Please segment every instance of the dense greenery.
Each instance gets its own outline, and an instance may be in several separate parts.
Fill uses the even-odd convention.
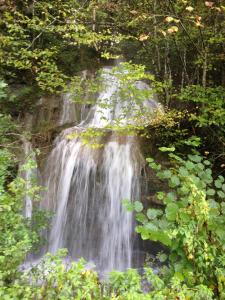
[[[166,0],[123,1],[47,0],[2,0],[0,4],[0,148],[0,299],[176,299],[225,299],[225,237],[224,233],[225,217],[225,183],[224,179],[225,135],[224,67],[225,7],[222,1]],[[66,269],[62,262],[65,252],[55,257],[47,256],[42,265],[27,273],[20,273],[19,267],[31,249],[40,242],[38,233],[44,226],[45,215],[38,213],[34,222],[23,217],[23,199],[27,195],[38,201],[39,188],[34,183],[28,184],[20,175],[18,153],[26,134],[21,121],[27,112],[33,112],[40,97],[47,94],[58,94],[72,88],[77,102],[93,103],[94,96],[102,86],[96,78],[81,80],[80,72],[86,69],[96,69],[115,58],[124,58],[127,62],[111,70],[122,82],[119,99],[130,99],[124,106],[125,112],[134,109],[134,124],[124,127],[118,122],[101,130],[90,128],[81,135],[86,144],[94,137],[93,145],[98,147],[99,138],[112,129],[122,134],[138,134],[142,137],[146,155],[150,156],[149,145],[153,143],[165,153],[166,167],[157,163],[151,157],[146,160],[162,182],[167,182],[167,191],[158,191],[157,196],[160,206],[144,208],[141,202],[125,202],[127,209],[136,211],[136,218],[139,223],[136,229],[143,239],[159,241],[167,250],[157,256],[164,266],[157,275],[148,265],[143,276],[133,269],[123,273],[114,271],[107,282],[100,282],[98,276],[94,271],[85,269],[85,262],[81,261]],[[150,96],[156,92],[164,108],[154,119],[143,109],[135,111],[134,106]],[[152,89],[141,93],[134,85],[137,80],[151,81]],[[22,168],[34,168],[34,163],[30,162]],[[83,95],[89,88],[90,100]],[[148,281],[146,293],[143,292],[143,284]],[[109,103],[102,103],[103,109]]]
[[[145,214],[142,213],[143,207],[142,202],[126,203],[128,209],[134,209],[137,213],[136,217],[140,225],[136,227],[137,232],[141,234],[142,238],[160,242],[170,248],[169,261],[170,266],[169,273],[178,278],[181,282],[185,282],[190,287],[199,284],[204,284],[214,290],[215,294],[219,294],[222,300],[224,296],[225,284],[224,280],[225,262],[224,258],[225,236],[223,231],[225,219],[224,203],[225,193],[225,180],[221,175],[214,181],[212,176],[211,163],[197,154],[189,155],[187,161],[172,153],[169,154],[172,161],[172,168],[163,170],[161,165],[155,163],[153,159],[149,158],[147,160],[152,168],[157,171],[157,176],[163,180],[168,180],[168,184],[171,190],[167,193],[158,191],[157,198],[165,204],[165,209],[155,208],[149,208]],[[161,151],[175,150],[163,147]]]

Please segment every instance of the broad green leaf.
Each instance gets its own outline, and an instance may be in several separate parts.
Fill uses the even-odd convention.
[[[172,175],[172,178],[171,176],[170,181],[173,187],[181,185],[180,184],[180,180],[178,176],[174,175]]]
[[[173,173],[169,170],[166,170],[161,173],[163,173],[163,177],[166,179],[171,178],[172,174]]]
[[[175,147],[160,147],[159,150],[163,152],[174,152],[175,151]]]
[[[185,163],[186,168],[189,170],[193,170],[195,167],[196,166],[192,163],[194,162],[188,161]]]
[[[165,262],[167,260],[168,256],[164,253],[158,253],[157,255],[157,259],[161,262]]]
[[[166,208],[165,213],[166,211],[166,216],[169,221],[175,221],[176,219],[177,213],[179,209],[180,208],[176,205],[178,204],[173,203],[169,203]]]
[[[209,189],[206,191],[207,195],[211,196],[215,195],[215,190],[213,189]]]
[[[146,158],[146,161],[150,163],[154,162],[154,159],[152,158]]]
[[[127,211],[132,212],[134,210],[134,206],[133,203],[128,200],[123,200],[122,203],[126,209]]]
[[[142,223],[148,222],[147,221],[147,220],[146,216],[142,213],[137,213],[135,217],[137,221],[138,221]]]
[[[222,191],[218,191],[217,193],[220,198],[225,200],[225,193]]]
[[[211,164],[211,162],[207,160],[204,160],[203,162],[206,166],[210,166]]]
[[[143,209],[143,204],[141,202],[137,201],[135,201],[134,204],[134,210],[137,212],[141,212]]]
[[[162,215],[162,211],[158,209],[151,208],[147,210],[147,215],[150,220],[152,220],[156,218],[161,215]]]
[[[168,204],[175,201],[177,198],[175,193],[171,192],[170,192],[166,194],[166,197],[165,197],[163,202],[166,204]]]
[[[222,187],[222,183],[221,180],[217,179],[215,182],[215,186],[218,188],[221,188]]]
[[[184,177],[190,176],[189,175],[189,174],[188,170],[184,167],[180,167],[179,170],[180,175]]]
[[[197,155],[188,155],[188,158],[192,161],[198,163],[200,163],[202,159],[201,156]]]

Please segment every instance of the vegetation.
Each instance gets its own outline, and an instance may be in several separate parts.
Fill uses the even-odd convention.
[[[1,18],[0,23],[0,138],[0,299],[6,299],[169,299],[225,299],[225,182],[224,178],[225,134],[224,68],[225,6],[221,0],[207,1],[181,0],[110,1],[82,0],[51,1],[47,0],[1,0],[0,5]],[[160,205],[156,207],[143,207],[143,203],[125,201],[126,209],[135,211],[138,224],[136,230],[144,240],[157,241],[166,247],[165,253],[159,253],[157,257],[163,266],[157,274],[147,264],[142,277],[135,269],[123,273],[114,271],[107,281],[100,282],[98,276],[93,270],[86,270],[83,259],[69,268],[63,263],[64,251],[55,256],[47,255],[40,266],[27,272],[21,272],[20,267],[26,256],[40,241],[39,233],[45,226],[46,214],[37,210],[35,220],[26,219],[23,215],[23,199],[27,195],[37,202],[39,189],[34,183],[28,184],[20,175],[18,154],[23,138],[27,136],[22,123],[24,115],[34,111],[39,98],[44,95],[60,94],[72,88],[77,102],[93,104],[94,95],[103,87],[97,78],[81,80],[80,72],[89,68],[95,71],[104,64],[119,57],[127,61],[111,71],[121,80],[120,99],[130,99],[124,103],[124,113],[132,109],[135,113],[132,117],[135,122],[122,128],[119,121],[101,130],[91,128],[82,134],[85,144],[94,136],[93,146],[99,147],[99,139],[110,130],[116,130],[122,134],[139,134],[144,140],[146,157],[150,156],[149,145],[153,143],[160,148],[168,162],[165,167],[148,157],[149,167],[153,169],[160,180],[166,182],[168,191],[158,191],[157,196]],[[154,118],[144,109],[135,111],[134,107],[150,96],[156,92],[165,110]],[[152,90],[141,92],[134,86],[139,79],[151,83]],[[31,161],[22,168],[35,168]],[[82,97],[88,88],[90,99]],[[101,103],[103,108],[109,104]]]

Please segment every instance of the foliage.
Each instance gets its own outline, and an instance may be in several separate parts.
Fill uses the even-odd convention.
[[[23,202],[26,195],[30,196],[35,201],[39,199],[38,197],[39,187],[33,184],[28,184],[22,177],[18,176],[13,180],[11,178],[11,172],[10,167],[15,163],[13,155],[7,150],[1,148],[0,153],[0,229],[1,233],[0,238],[0,286],[4,286],[10,284],[21,275],[18,269],[19,266],[24,260],[27,254],[39,240],[38,232],[43,228],[42,219],[37,221],[34,227],[30,220],[26,219],[22,214],[24,206]],[[25,170],[28,168],[34,168],[37,166],[30,162],[29,160],[20,171]]]
[[[157,176],[162,180],[168,181],[169,192],[158,192],[157,197],[164,205],[165,209],[157,208],[150,208],[143,214],[143,206],[140,202],[130,203],[126,203],[129,209],[133,209],[137,212],[136,219],[140,224],[135,230],[142,235],[142,239],[149,239],[154,241],[158,241],[169,248],[169,272],[189,287],[203,284],[209,287],[214,291],[215,295],[219,294],[222,300],[224,296],[225,284],[224,278],[225,262],[224,252],[225,246],[225,237],[223,228],[225,224],[225,212],[224,208],[225,190],[224,176],[220,176],[214,180],[212,174],[211,163],[196,153],[189,155],[187,161],[171,152],[175,149],[163,147],[161,151],[165,152],[169,151],[172,165],[170,169],[163,170],[162,166],[154,162],[152,158],[147,159],[151,168],[156,171]]]
[[[1,299],[47,299],[51,300],[55,299],[68,300],[72,299],[89,300],[108,300],[112,299],[119,300],[153,300],[179,297],[181,299],[194,299],[199,300],[203,299],[212,300],[212,292],[206,286],[202,285],[197,286],[193,289],[188,288],[185,284],[182,284],[178,277],[173,277],[167,287],[162,279],[151,269],[146,266],[143,277],[136,270],[130,269],[125,272],[114,271],[110,274],[108,279],[100,281],[97,274],[94,270],[90,270],[86,268],[86,262],[83,260],[68,265],[63,259],[67,251],[62,250],[55,256],[48,254],[46,256],[38,266],[34,267],[29,271],[26,271],[19,280],[10,286],[0,288],[0,293]],[[144,280],[147,289],[146,292],[141,291]],[[151,289],[148,288],[151,284]]]
[[[197,113],[191,113],[190,116],[191,120],[195,120],[198,126],[200,127],[213,126],[211,125],[217,126],[220,130],[224,130],[225,120],[225,89],[221,86],[213,88],[208,87],[206,88],[198,85],[196,86],[188,86],[181,91],[179,98],[183,101],[187,101],[191,103],[196,103],[197,107],[196,106]]]
[[[20,81],[30,84],[36,84],[43,90],[51,93],[66,88],[66,84],[69,78],[75,74],[74,70],[78,70],[74,63],[77,62],[82,53],[82,46],[94,48],[94,49],[109,41],[116,41],[120,40],[119,35],[113,36],[109,31],[95,32],[92,27],[92,19],[93,1],[89,3],[71,0],[66,2],[57,0],[53,4],[44,0],[31,2],[27,0],[22,2],[18,1],[9,2],[2,10],[2,16],[0,24],[1,36],[1,45],[0,49],[1,57],[1,75],[7,78],[13,77]],[[72,60],[68,66],[64,68],[62,60],[68,56],[68,50]],[[20,79],[21,73],[23,77]]]

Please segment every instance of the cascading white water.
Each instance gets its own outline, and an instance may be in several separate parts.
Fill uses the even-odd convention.
[[[23,172],[23,177],[25,181],[25,185],[26,190],[29,190],[31,187],[31,182],[32,178],[34,175],[34,170],[30,168],[29,168]],[[26,218],[31,218],[32,216],[32,210],[33,206],[31,197],[27,194],[25,197],[25,205],[24,214]],[[24,141],[24,145],[25,163],[28,158],[33,152],[32,145],[29,141],[25,140]]]
[[[62,125],[72,123],[76,121],[76,115],[74,102],[71,100],[71,96],[70,93],[67,93],[62,95],[62,111],[59,122],[59,125]]]
[[[117,141],[110,141],[105,147],[103,157],[103,170],[105,170],[105,177],[106,199],[105,208],[102,212],[101,219],[103,226],[102,233],[103,231],[103,238],[100,251],[101,260],[102,266],[108,270],[116,269],[123,270],[131,266],[132,254],[132,235],[133,225],[132,214],[125,211],[121,204],[121,199],[134,199],[134,197],[139,197],[139,184],[137,176],[137,166],[135,161],[132,157],[132,151],[134,151],[132,144],[132,138],[126,138],[125,143],[120,145]]]
[[[102,148],[94,149],[89,146],[84,146],[78,137],[67,139],[68,134],[90,127],[99,128],[111,123],[122,114],[122,107],[118,100],[112,107],[108,106],[103,108],[98,104],[112,99],[119,88],[119,81],[109,73],[109,68],[106,68],[103,77],[105,88],[98,98],[96,106],[91,109],[86,119],[81,121],[78,126],[64,130],[55,141],[55,145],[47,160],[44,179],[46,190],[43,204],[46,208],[55,212],[48,238],[48,250],[55,254],[59,248],[67,248],[72,259],[83,257],[89,261],[93,261],[101,272],[107,272],[113,269],[124,270],[132,266],[132,251],[133,243],[132,234],[134,225],[132,213],[126,211],[122,204],[122,199],[140,199],[140,186],[139,177],[141,168],[140,163],[141,154],[135,137],[120,137],[113,133],[109,134]],[[69,116],[63,115],[70,110],[65,108],[61,117],[65,119]]]
[[[32,167],[31,167],[26,168],[25,166],[31,159],[34,164],[36,164],[36,159],[35,154],[33,150],[32,144],[27,138],[23,137],[22,136],[23,150],[23,162],[20,166],[20,172],[22,177],[25,181],[25,190],[28,191],[31,189],[33,178],[37,179],[37,169]],[[24,216],[29,219],[32,218],[33,204],[32,197],[27,193],[24,200]],[[29,130],[32,128],[33,116],[29,114],[26,114],[25,119],[26,129]]]

